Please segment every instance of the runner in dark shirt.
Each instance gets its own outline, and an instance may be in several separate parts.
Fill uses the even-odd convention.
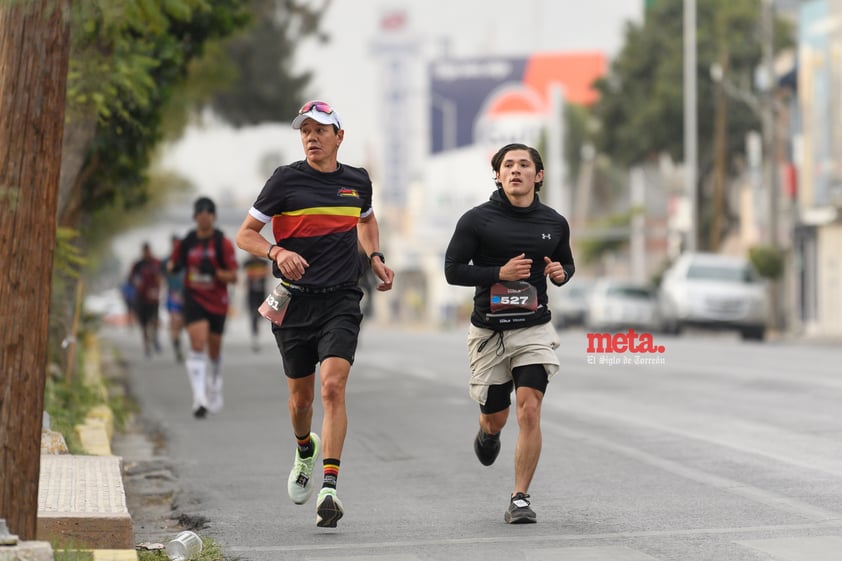
[[[259,312],[259,308],[268,293],[267,281],[271,274],[271,268],[267,260],[251,255],[243,264],[243,269],[245,273],[246,295],[246,304],[250,319],[252,343],[252,350],[255,352],[259,351],[259,335],[261,322],[265,322]]]
[[[543,162],[537,150],[521,144],[511,144],[503,147],[491,158],[497,189],[487,202],[466,212],[459,220],[445,255],[445,275],[450,284],[475,287],[474,305],[468,337],[468,344],[471,368],[470,395],[480,406],[479,430],[474,442],[475,452],[482,465],[492,465],[500,450],[500,434],[508,418],[512,388],[515,392],[519,431],[515,452],[515,483],[504,518],[507,523],[528,523],[536,521],[536,514],[531,508],[528,490],[539,459],[542,441],[540,423],[541,404],[549,379],[560,369],[555,350],[559,343],[547,304],[547,276],[557,287],[567,282],[575,270],[570,244],[570,231],[566,219],[553,209],[541,203],[537,194],[543,182]]]
[[[158,337],[159,319],[159,312],[161,285],[163,280],[160,261],[153,256],[149,243],[145,241],[142,246],[142,258],[133,264],[129,277],[129,281],[135,289],[134,312],[140,326],[145,356],[150,357],[153,351],[160,353],[161,349]]]
[[[193,392],[193,412],[195,417],[203,418],[208,410],[218,412],[223,407],[221,345],[229,304],[228,285],[237,282],[237,265],[233,243],[215,228],[216,207],[213,201],[206,197],[201,197],[194,203],[194,218],[197,227],[186,235],[174,250],[169,268],[170,272],[185,271],[184,286],[184,320],[190,343],[186,366]],[[206,375],[206,358],[210,360],[211,372],[210,379]]]
[[[262,189],[239,230],[237,240],[239,247],[258,257],[264,257],[272,261],[274,275],[281,279],[281,288],[291,295],[282,323],[272,327],[281,353],[290,393],[288,401],[294,434],[298,442],[294,463],[288,481],[288,493],[295,503],[304,504],[313,492],[312,471],[323,445],[324,479],[317,501],[317,526],[334,528],[343,514],[343,505],[335,494],[341,454],[347,428],[345,389],[356,350],[361,318],[360,303],[358,243],[369,257],[373,273],[380,281],[378,290],[391,290],[394,274],[385,264],[385,258],[380,251],[378,225],[372,207],[372,186],[367,171],[337,162],[337,156],[344,134],[339,116],[326,102],[314,101],[305,104],[293,122],[293,128],[299,129],[306,159],[278,168]],[[311,429],[314,397],[315,369],[318,363],[323,407],[322,440]],[[271,221],[272,241],[267,241],[260,232]]]

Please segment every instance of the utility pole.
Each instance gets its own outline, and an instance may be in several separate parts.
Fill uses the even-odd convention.
[[[714,143],[713,158],[714,162],[713,179],[713,210],[708,242],[709,250],[713,252],[718,252],[723,238],[728,156],[727,148],[728,106],[728,99],[723,80],[714,80],[717,85],[714,104]],[[727,74],[730,64],[730,53],[729,48],[726,44],[720,46],[719,71],[723,76]]]
[[[684,109],[684,155],[685,171],[684,180],[689,208],[689,226],[685,247],[685,251],[695,251],[697,244],[698,221],[697,194],[697,161],[698,157],[697,108],[696,9],[696,0],[684,0],[683,12],[684,16],[684,58],[683,63]]]
[[[572,215],[570,191],[565,184],[565,161],[563,156],[564,148],[563,144],[564,138],[564,110],[565,100],[562,86],[558,83],[552,83],[549,87],[551,111],[548,129],[547,148],[545,159],[546,167],[544,187],[541,192],[543,202],[560,212],[568,216]]]
[[[768,191],[767,241],[772,248],[779,249],[778,221],[779,215],[779,195],[775,103],[775,90],[774,45],[774,0],[762,0],[762,41],[763,67],[766,81],[762,107],[762,121],[764,141],[764,154],[766,158],[765,175],[765,181]]]
[[[765,164],[764,173],[768,197],[766,241],[773,250],[780,251],[780,246],[778,220],[779,218],[779,192],[776,126],[776,77],[774,65],[774,0],[762,0],[762,40],[763,68],[766,81],[761,104]],[[783,312],[781,306],[783,300],[781,279],[771,279],[770,293],[771,297],[771,316],[770,320],[772,329],[777,330],[783,327]]]

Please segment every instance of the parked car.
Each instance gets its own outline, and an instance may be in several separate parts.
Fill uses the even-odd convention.
[[[550,301],[552,317],[555,326],[561,328],[580,325],[584,325],[587,311],[588,299],[591,293],[593,285],[593,279],[580,279],[574,276],[568,285],[550,294]]]
[[[585,324],[588,331],[619,331],[633,328],[644,331],[657,331],[661,329],[661,319],[656,289],[651,286],[631,281],[612,279],[601,279],[594,284],[588,302]]]
[[[764,340],[770,316],[770,305],[767,287],[747,259],[710,253],[685,253],[664,274],[659,294],[665,327],[670,332],[679,333],[684,326],[693,326],[716,329],[738,329],[743,339]]]

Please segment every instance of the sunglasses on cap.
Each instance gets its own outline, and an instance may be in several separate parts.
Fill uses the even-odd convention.
[[[309,112],[313,110],[329,115],[335,113],[331,106],[327,103],[323,101],[313,100],[315,101],[309,101],[302,106],[297,114],[302,115]]]

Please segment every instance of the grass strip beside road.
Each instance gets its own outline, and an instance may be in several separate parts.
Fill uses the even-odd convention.
[[[226,561],[222,550],[216,542],[210,538],[202,537],[203,546],[202,551],[194,561]],[[164,549],[160,550],[138,550],[138,561],[170,561]]]

